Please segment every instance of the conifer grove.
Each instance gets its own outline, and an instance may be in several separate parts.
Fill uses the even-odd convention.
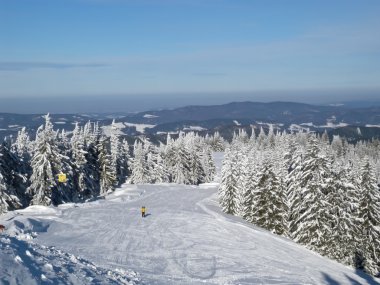
[[[49,115],[45,115],[45,124],[38,128],[33,141],[24,128],[20,130],[16,139],[12,140],[8,138],[0,146],[0,214],[32,205],[43,205],[47,206],[70,202],[81,202],[96,198],[111,192],[116,188],[127,181],[134,184],[171,182],[183,184],[197,184],[211,181],[215,174],[215,168],[212,156],[212,149],[219,149],[224,146],[224,142],[218,134],[208,138],[204,138],[192,133],[179,133],[177,140],[167,136],[167,142],[156,145],[152,143],[145,137],[136,137],[131,146],[126,139],[121,139],[114,121],[109,136],[102,135],[101,128],[95,123],[89,122],[83,126],[76,125],[73,131],[69,134],[64,131],[55,131]],[[59,174],[65,174],[67,179],[61,183],[58,178]]]
[[[279,235],[287,237],[325,256],[375,275],[380,273],[380,142],[376,140],[369,142],[359,142],[355,145],[349,143],[344,139],[335,136],[330,143],[326,133],[321,136],[309,133],[288,134],[284,133],[274,133],[272,126],[266,134],[262,128],[257,136],[253,130],[250,137],[243,131],[235,135],[231,144],[226,150],[222,168],[222,175],[219,190],[219,202],[224,212],[239,216],[252,223]]]

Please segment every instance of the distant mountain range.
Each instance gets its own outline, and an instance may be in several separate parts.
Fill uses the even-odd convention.
[[[130,135],[138,135],[143,133],[151,135],[163,134],[169,132],[187,131],[191,130],[203,132],[212,132],[216,130],[230,136],[235,129],[244,127],[249,128],[262,126],[266,129],[270,123],[279,129],[293,131],[304,130],[320,132],[326,130],[331,134],[339,134],[351,140],[375,138],[380,138],[380,106],[354,108],[353,106],[347,107],[338,105],[334,106],[319,106],[299,103],[285,102],[260,103],[255,102],[234,102],[229,104],[205,106],[189,106],[173,109],[148,111],[132,114],[55,114],[51,115],[55,127],[69,131],[73,129],[76,121],[82,125],[89,120],[98,122],[106,133],[114,117],[121,134]],[[44,122],[43,115],[27,115],[0,113],[0,137],[16,134],[19,129],[24,126],[32,133]]]

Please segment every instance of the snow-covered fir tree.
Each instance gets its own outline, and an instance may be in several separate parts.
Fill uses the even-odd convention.
[[[333,218],[327,210],[330,206],[328,203],[327,195],[332,185],[332,176],[330,170],[331,167],[327,158],[321,155],[316,140],[311,137],[309,144],[301,169],[297,178],[299,182],[297,191],[301,191],[301,199],[296,207],[299,213],[291,223],[290,228],[291,234],[295,241],[306,245],[312,249],[324,252],[328,245],[332,230],[330,226]]]
[[[27,205],[28,201],[25,191],[27,186],[26,179],[21,170],[21,164],[17,156],[11,151],[11,147],[9,142],[4,141],[0,146],[0,214],[8,211],[18,209],[23,207]]]
[[[134,156],[131,162],[131,171],[130,182],[134,184],[139,184],[148,183],[149,179],[149,174],[147,165],[146,160],[146,155],[145,150],[142,143],[136,140],[135,144],[134,145],[134,150],[133,152]]]
[[[216,131],[213,135],[212,137],[206,137],[206,141],[210,146],[213,151],[217,152],[221,152],[225,150],[225,147],[226,143],[224,139],[220,135],[218,131]]]
[[[204,174],[204,182],[212,182],[216,174],[216,169],[215,164],[213,159],[212,154],[211,148],[204,146],[202,150],[200,150],[200,154],[201,163],[203,168]]]
[[[218,192],[219,198],[219,202],[223,211],[225,213],[234,215],[238,213],[239,206],[238,195],[239,190],[237,186],[238,175],[237,175],[235,162],[234,156],[230,149],[226,149],[225,158],[223,162],[222,169],[222,174],[221,172],[222,177]]]
[[[88,193],[86,193],[87,187],[87,183],[86,183],[89,178],[87,174],[86,167],[87,162],[86,157],[85,143],[83,133],[77,122],[73,132],[70,143],[71,143],[71,160],[73,175],[72,174],[73,182],[73,186],[76,189],[74,197],[74,201],[88,198]]]
[[[112,164],[110,154],[108,153],[107,146],[107,139],[103,137],[101,137],[97,145],[98,157],[99,174],[100,194],[103,195],[112,191],[113,191],[116,183],[116,177],[112,167]]]
[[[253,212],[252,215],[255,224],[275,233],[281,235],[287,235],[287,209],[285,192],[278,178],[273,171],[273,166],[269,160],[265,160],[257,176],[257,183],[254,185],[253,196],[254,203],[252,208]]]
[[[130,150],[130,146],[127,140],[125,139],[123,140],[122,149],[122,166],[123,174],[126,178],[127,177],[130,175],[130,167],[131,157]]]
[[[59,150],[55,140],[56,134],[53,129],[53,126],[50,120],[49,114],[45,116],[45,125],[40,127],[37,131],[36,139],[33,152],[33,156],[31,160],[32,175],[30,176],[31,184],[28,189],[29,194],[33,197],[31,203],[35,205],[48,205],[52,204],[56,205],[63,202],[62,199],[63,194],[59,192],[57,188],[57,181],[56,177],[62,170],[61,164],[62,156],[59,152]]]
[[[25,127],[23,127],[18,133],[17,137],[14,143],[11,148],[13,153],[18,157],[20,167],[19,171],[24,175],[26,179],[25,182],[25,187],[29,186],[28,182],[32,171],[30,166],[31,154],[33,148],[32,143],[28,134]]]
[[[375,275],[380,272],[380,193],[371,164],[368,159],[365,159],[361,168],[360,185],[359,217],[361,221],[360,231],[362,244],[362,249],[364,260],[364,269],[371,274]]]
[[[111,127],[110,145],[111,159],[111,165],[115,178],[116,176],[117,185],[121,185],[124,181],[125,183],[126,175],[124,170],[123,159],[123,147],[119,137],[118,130],[116,126],[115,120],[113,120]]]

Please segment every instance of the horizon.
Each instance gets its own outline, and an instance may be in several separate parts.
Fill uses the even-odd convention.
[[[380,99],[380,17],[380,2],[375,0],[341,0],[312,2],[299,0],[291,0],[284,2],[272,0],[265,1],[189,0],[180,1],[172,0],[68,0],[63,2],[46,0],[20,1],[0,0],[0,111],[53,110],[87,112],[105,108],[104,112],[122,111],[119,103],[132,104],[123,111],[134,111],[156,107],[161,108],[199,104],[219,104],[239,100],[262,101],[292,101],[325,104],[343,101],[362,100],[370,101]],[[115,104],[106,101],[115,98]],[[86,107],[86,99],[92,102]]]
[[[174,102],[170,100],[172,97],[168,97],[163,100],[161,98],[157,101],[154,95],[146,97],[145,100],[135,100],[134,104],[130,104],[130,98],[120,95],[116,95],[106,98],[102,96],[96,97],[91,97],[92,103],[87,105],[89,97],[84,97],[78,98],[72,97],[68,100],[61,101],[57,105],[57,99],[44,97],[36,98],[29,98],[3,99],[0,108],[0,113],[21,114],[88,114],[129,114],[152,111],[169,110],[192,106],[207,106],[224,105],[234,103],[242,103],[246,102],[255,103],[286,103],[305,104],[317,106],[334,106],[348,108],[359,108],[376,107],[380,106],[380,98],[374,97],[369,97],[365,99],[360,99],[354,98],[341,100],[325,101],[324,102],[299,100],[263,99],[265,96],[258,100],[243,97],[237,98],[220,98],[209,98],[200,104],[195,97],[196,103],[194,103],[194,96],[184,103]],[[24,102],[23,107],[20,107],[20,100]],[[201,97],[203,95],[197,94]]]

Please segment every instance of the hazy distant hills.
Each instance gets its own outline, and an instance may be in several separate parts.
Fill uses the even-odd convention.
[[[312,123],[315,125],[325,125],[327,121],[332,119],[337,122],[359,125],[372,124],[380,124],[380,107],[356,108],[346,108],[342,106],[318,106],[299,103],[283,102],[264,103],[250,102],[234,102],[229,104],[209,106],[190,106],[169,110],[152,111],[139,113],[128,119],[132,119],[136,122],[142,122],[152,124],[159,124],[182,121],[203,121],[217,119],[228,119],[233,120],[246,119],[253,123],[259,121],[271,123],[295,124],[308,123]]]
[[[115,117],[121,134],[136,135],[144,133],[152,135],[159,133],[186,131],[190,130],[208,132],[216,130],[227,135],[231,133],[238,128],[255,126],[257,128],[261,126],[267,128],[269,124],[275,124],[277,129],[294,131],[305,130],[321,132],[326,129],[331,134],[339,134],[354,140],[361,138],[367,139],[372,137],[380,138],[380,106],[356,108],[352,106],[348,107],[342,106],[319,106],[299,103],[285,102],[259,103],[255,102],[234,102],[230,104],[206,106],[189,106],[173,109],[148,111],[132,114],[51,114],[52,121],[57,129],[72,130],[77,121],[82,125],[89,120],[98,122],[105,132]],[[44,121],[43,115],[27,115],[0,113],[0,138],[15,133],[24,125],[32,134]]]

